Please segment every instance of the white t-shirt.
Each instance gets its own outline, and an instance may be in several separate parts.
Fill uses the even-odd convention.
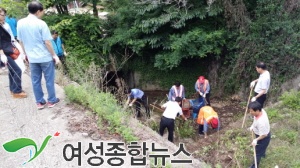
[[[253,128],[253,132],[257,135],[267,135],[270,131],[270,126],[268,117],[266,112],[263,108],[262,110],[262,114],[261,116],[257,118],[258,117],[254,117],[253,124],[252,123]]]
[[[269,88],[271,79],[270,80],[270,75],[269,71],[265,71],[264,73],[260,74],[260,75],[254,90],[256,93],[260,93],[261,90],[266,90],[266,94],[267,93]]]
[[[168,101],[168,102],[162,105],[162,107],[166,108],[163,114],[164,117],[171,119],[175,119],[177,115],[178,111],[181,116],[183,114],[182,109],[179,105],[178,102],[174,101]]]

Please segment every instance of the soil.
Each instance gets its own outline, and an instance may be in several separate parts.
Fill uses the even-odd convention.
[[[242,117],[246,108],[242,107],[239,101],[227,100],[223,100],[216,98],[211,97],[211,104],[215,111],[218,113],[221,124],[221,129],[218,133],[216,130],[208,129],[208,138],[204,139],[204,137],[198,135],[198,124],[191,125],[195,131],[194,135],[190,138],[180,138],[175,135],[174,144],[177,145],[180,143],[184,143],[186,148],[188,152],[193,153],[194,158],[200,159],[198,161],[203,161],[212,165],[220,164],[223,166],[228,166],[234,160],[232,151],[224,151],[221,146],[217,149],[211,149],[204,154],[202,150],[218,143],[219,138],[223,136],[227,130],[229,130],[235,127],[239,127],[240,123],[236,123],[237,120]],[[90,112],[86,112],[88,109],[79,109],[83,107],[79,107],[75,105],[69,104],[70,111],[76,111],[76,113],[71,113],[68,117],[68,130],[72,133],[80,132],[83,136],[90,137],[95,140],[101,139],[104,140],[109,140],[114,139],[122,142],[122,137],[117,134],[113,134],[107,129],[102,129],[98,127],[101,125],[102,128],[108,128],[108,123],[104,121],[97,125],[98,120],[97,116]],[[148,98],[148,103],[157,105],[167,101],[166,95],[168,91],[154,91],[150,92],[146,92]],[[143,130],[139,130],[139,127],[135,121],[129,122],[133,124],[129,127],[136,128],[134,131],[136,136],[138,136],[140,140],[145,141],[150,141],[155,142],[162,141],[158,138],[155,138],[154,134],[149,134],[149,130],[147,134]],[[151,108],[153,112],[151,118],[146,121],[143,117],[139,119],[142,124],[147,125],[151,122],[155,122],[159,126],[160,119],[162,112],[156,109]],[[163,137],[166,141],[167,131],[166,131]],[[172,149],[172,146],[168,144],[168,148]],[[77,114],[79,113],[85,113],[87,115]],[[165,142],[164,146],[167,144]]]
[[[66,106],[73,112],[67,116],[68,120],[67,128],[70,133],[74,134],[79,132],[80,133],[85,137],[89,137],[94,140],[111,140],[113,139],[117,141],[122,141],[122,137],[118,134],[114,133],[112,133],[107,129],[109,125],[106,121],[102,121],[101,124],[96,124],[99,122],[98,117],[97,115],[89,111],[88,110],[78,106],[70,104]]]
[[[221,145],[218,149],[210,149],[207,153],[203,155],[202,149],[208,148],[218,143],[220,138],[224,135],[226,131],[238,127],[242,127],[240,122],[237,123],[235,122],[243,116],[246,108],[242,106],[240,101],[230,99],[226,100],[220,100],[222,99],[211,97],[211,105],[218,114],[221,124],[221,128],[219,132],[210,128],[209,127],[208,134],[208,138],[204,139],[204,136],[199,136],[198,131],[198,124],[190,125],[195,129],[195,134],[191,138],[187,138],[183,139],[175,136],[174,140],[174,144],[179,144],[180,142],[184,142],[186,149],[196,158],[212,165],[220,164],[225,167],[230,165],[230,163],[234,160],[233,156],[232,151],[225,151]],[[166,101],[166,97],[167,91],[156,91],[152,92],[145,92],[149,98],[149,103],[158,105],[159,104]],[[159,127],[160,118],[163,113],[153,107],[154,112],[152,114],[151,119],[155,120]]]

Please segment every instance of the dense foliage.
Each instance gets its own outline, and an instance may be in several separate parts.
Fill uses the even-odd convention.
[[[77,15],[73,16],[67,15],[50,15],[43,18],[48,24],[51,30],[55,30],[59,32],[59,36],[61,36],[65,43],[65,45],[68,49],[68,52],[72,52],[72,57],[76,57],[79,60],[83,61],[87,65],[93,62],[98,63],[96,64],[101,65],[105,62],[101,56],[102,52],[102,48],[101,44],[102,36],[100,25],[101,20],[92,16],[88,14],[81,15]]]
[[[244,81],[235,79],[245,79],[249,81],[257,78],[258,76],[254,69],[254,67],[257,61],[263,61],[267,63],[272,79],[271,92],[275,93],[279,93],[281,84],[299,74],[300,56],[300,45],[298,41],[300,36],[300,28],[299,30],[300,22],[300,11],[299,4],[289,4],[288,1],[275,0],[277,1],[267,0],[262,1],[258,0],[255,8],[251,13],[251,20],[247,31],[240,33],[237,37],[235,45],[237,51],[232,53],[235,55],[232,57],[226,57],[226,62],[229,68],[227,79],[224,78],[225,84],[233,91],[238,89]]]
[[[22,1],[16,1],[12,3],[12,1],[10,0],[1,0],[1,2],[0,6],[5,9],[7,10],[7,15],[11,17],[13,17],[19,19],[26,15],[27,13],[27,11],[26,2]]]
[[[238,91],[244,91],[246,87],[251,80],[256,79],[258,75],[255,70],[255,65],[258,61],[262,61],[266,62],[271,73],[272,77],[272,87],[270,90],[272,94],[278,94],[280,91],[280,85],[284,82],[299,74],[299,67],[300,63],[299,54],[300,49],[297,41],[299,38],[299,18],[300,14],[298,1],[289,0],[283,1],[279,0],[235,1],[212,1],[211,5],[204,1],[194,0],[189,1],[184,5],[178,5],[177,1],[168,1],[169,3],[163,3],[167,1],[142,1],[144,3],[137,3],[127,0],[118,0],[110,4],[111,12],[103,27],[106,31],[106,37],[104,40],[104,51],[113,53],[126,49],[130,49],[135,55],[132,62],[134,64],[144,63],[139,69],[136,65],[128,67],[138,71],[144,71],[144,67],[153,64],[154,70],[142,74],[145,81],[154,80],[164,80],[166,77],[171,85],[172,80],[169,75],[173,72],[174,68],[184,69],[189,65],[181,61],[185,59],[197,58],[200,65],[204,60],[204,73],[199,70],[198,75],[203,74],[208,74],[208,78],[212,80],[216,85],[212,86],[220,96],[226,93],[234,93]],[[188,75],[179,78],[185,81],[189,78]],[[166,74],[164,79],[161,78],[161,73]],[[146,76],[152,76],[148,79]]]
[[[121,61],[124,57],[130,58],[125,66],[120,66],[123,71],[137,71],[141,73],[141,85],[137,86],[142,88],[145,83],[159,84],[163,89],[167,89],[177,80],[182,81],[188,90],[192,92],[194,82],[199,75],[205,75],[211,81],[214,95],[221,95],[245,91],[250,81],[258,77],[255,67],[256,61],[263,61],[267,63],[272,79],[271,94],[278,94],[281,90],[279,85],[299,74],[299,64],[300,66],[299,51],[300,18],[299,2],[294,0],[268,0],[246,1],[238,0],[234,1],[228,0],[205,1],[191,0],[183,4],[178,1],[147,1],[118,0],[114,1],[102,1],[102,4],[109,13],[107,20],[101,20],[88,14],[71,16],[67,15],[51,15],[44,18],[52,29],[58,30],[63,38],[69,51],[71,51],[73,56],[88,64],[92,61],[99,65],[109,65],[112,56]],[[132,57],[125,57],[132,54]]]
[[[208,9],[205,1],[194,0],[189,2],[189,7],[179,7],[173,4],[158,4],[152,3],[136,4],[131,1],[125,0],[118,0],[115,2],[117,7],[116,11],[111,13],[103,27],[107,32],[107,36],[104,42],[106,51],[111,52],[125,48],[131,49],[136,55],[144,57],[152,57],[151,64],[160,69],[171,69],[177,67],[181,62],[185,58],[216,56],[220,55],[226,42],[226,37],[225,22],[220,17],[222,10],[217,5],[213,5]]]

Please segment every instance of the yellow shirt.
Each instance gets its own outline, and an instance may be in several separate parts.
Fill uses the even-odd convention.
[[[212,107],[208,106],[206,106],[202,107],[199,111],[198,117],[197,119],[197,123],[203,125],[204,125],[204,118],[208,124],[209,122],[210,124],[211,119],[214,118],[218,118],[218,114],[214,111]]]

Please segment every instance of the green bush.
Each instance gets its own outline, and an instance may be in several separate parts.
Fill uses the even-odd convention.
[[[191,125],[194,123],[190,120],[184,121],[180,119],[177,119],[175,122],[176,133],[177,132],[179,134],[180,138],[187,138],[192,136],[193,134],[194,136],[195,131]]]
[[[280,113],[278,109],[267,109],[268,119],[269,117],[270,123],[273,123],[278,121],[283,118],[282,114]]]
[[[43,17],[49,26],[51,30],[55,30],[59,32],[59,36],[63,39],[67,51],[72,53],[72,57],[76,57],[78,60],[83,61],[85,65],[87,65],[92,62],[95,62],[96,64],[103,65],[104,62],[102,52],[102,31],[100,27],[101,20],[89,14],[77,14],[73,16],[69,15],[48,15]]]
[[[281,97],[280,96],[280,100],[281,100],[283,105],[295,110],[300,109],[300,91],[290,90],[292,91],[283,93]]]

